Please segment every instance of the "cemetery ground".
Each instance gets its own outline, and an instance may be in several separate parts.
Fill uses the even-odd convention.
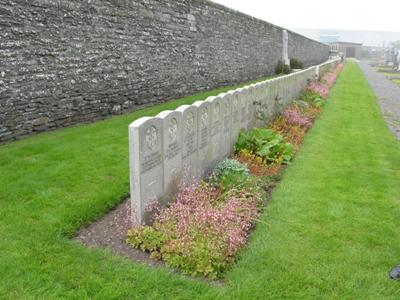
[[[0,299],[62,298],[197,299],[335,298],[380,299],[398,299],[400,295],[399,283],[388,279],[388,271],[400,261],[399,227],[400,199],[400,144],[386,127],[372,90],[355,63],[348,63],[332,90],[322,115],[307,135],[299,153],[274,192],[270,203],[237,263],[227,272],[222,286],[202,280],[183,276],[166,268],[154,268],[114,255],[108,250],[87,248],[71,239],[79,228],[100,217],[126,197],[129,189],[127,143],[127,127],[134,119],[198,100],[200,96],[191,97],[89,125],[80,126],[44,134],[11,144],[0,146],[0,277]]]

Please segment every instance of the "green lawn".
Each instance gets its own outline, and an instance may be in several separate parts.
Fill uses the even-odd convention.
[[[191,97],[127,115],[92,124],[44,134],[8,145],[0,147],[0,298],[11,299],[93,298],[102,299],[282,299],[336,298],[341,299],[400,299],[400,284],[389,280],[387,274],[390,268],[400,261],[400,146],[386,127],[372,92],[355,63],[348,63],[332,92],[324,113],[306,138],[302,149],[275,192],[268,208],[237,265],[228,272],[223,287],[195,279],[186,278],[166,269],[154,269],[113,255],[107,251],[88,249],[69,239],[80,226],[101,215],[127,195],[129,190],[128,173],[127,125],[140,116],[151,114],[202,98],[207,95]]]

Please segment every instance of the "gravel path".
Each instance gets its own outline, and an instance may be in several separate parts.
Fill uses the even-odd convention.
[[[383,115],[390,129],[400,141],[400,86],[388,79],[385,75],[380,73],[376,71],[365,62],[359,62],[360,67],[364,74],[369,84],[374,91],[378,100],[378,104],[380,105]]]

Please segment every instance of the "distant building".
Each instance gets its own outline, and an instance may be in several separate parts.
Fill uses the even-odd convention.
[[[361,59],[362,57],[362,50],[363,44],[359,43],[345,42],[333,42],[335,43],[330,43],[330,49],[331,55],[340,55],[342,52],[346,58],[352,58]]]
[[[319,41],[326,44],[330,44],[336,42],[338,42],[340,38],[340,36],[336,34],[320,34],[319,39]]]
[[[376,46],[377,47],[369,46],[363,46],[363,50],[362,57],[366,59],[374,60],[379,61],[384,61],[386,57],[387,48],[380,46],[382,47]]]
[[[388,46],[392,42],[400,40],[400,32],[369,31],[346,30],[334,29],[292,29],[296,32],[312,39],[318,40],[324,43],[328,44],[339,41],[351,41],[357,43],[361,43],[367,46],[375,46],[380,47],[384,45]]]

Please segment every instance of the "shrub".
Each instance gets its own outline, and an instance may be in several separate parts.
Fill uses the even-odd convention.
[[[258,207],[261,202],[262,194],[257,185],[251,184],[252,188],[245,187],[241,190],[232,189],[224,195],[209,183],[195,181],[189,186],[181,186],[174,202],[170,207],[165,209],[157,216],[152,226],[139,226],[129,230],[127,242],[133,246],[142,250],[151,252],[152,257],[163,259],[168,265],[179,268],[185,273],[195,275],[199,274],[212,278],[217,278],[229,264],[233,262],[236,254],[245,244],[250,230],[254,221],[258,218],[259,212]]]
[[[284,117],[280,116],[278,116],[270,125],[269,123],[269,128],[270,128],[275,131],[282,135],[285,139],[285,140],[295,146],[296,150],[298,149],[304,138],[306,131],[305,129],[299,126],[290,124]]]
[[[291,69],[289,65],[283,64],[285,63],[281,60],[279,60],[275,68],[275,74],[279,75],[284,74],[289,74],[291,73]]]
[[[216,166],[210,178],[210,182],[215,186],[222,185],[223,189],[225,190],[239,185],[246,181],[249,176],[249,170],[246,164],[243,164],[238,161],[234,159],[225,159]]]
[[[293,147],[290,143],[286,143],[283,139],[282,136],[270,129],[262,128],[255,128],[250,131],[241,131],[239,135],[238,139],[235,145],[235,152],[239,153],[243,150],[248,150],[250,154],[257,155],[262,159],[264,163],[268,164],[277,163],[289,163],[292,158],[293,154]]]
[[[310,106],[304,110],[304,112],[305,116],[309,118],[309,119],[313,121],[321,114],[322,110],[322,108],[320,107]]]
[[[304,65],[302,61],[296,58],[290,58],[290,65],[291,69],[303,69],[304,67]]]
[[[279,175],[280,172],[282,168],[282,165],[280,164],[272,164],[267,167],[266,174],[267,176],[272,177]]]
[[[246,164],[249,170],[250,174],[257,176],[264,176],[266,173],[267,168],[261,157],[251,154],[248,149],[243,149],[237,154],[236,159],[243,164]]]
[[[320,94],[314,91],[310,90],[305,90],[300,97],[301,101],[303,101],[315,107],[322,107],[324,104],[324,102]]]
[[[298,126],[307,130],[312,127],[312,120],[305,115],[304,115],[303,111],[300,106],[294,105],[292,105],[286,108],[285,108],[282,114],[282,117],[290,124],[296,126]]]
[[[326,99],[329,95],[329,88],[323,83],[319,81],[312,81],[307,85],[306,90],[317,94],[324,99]]]

